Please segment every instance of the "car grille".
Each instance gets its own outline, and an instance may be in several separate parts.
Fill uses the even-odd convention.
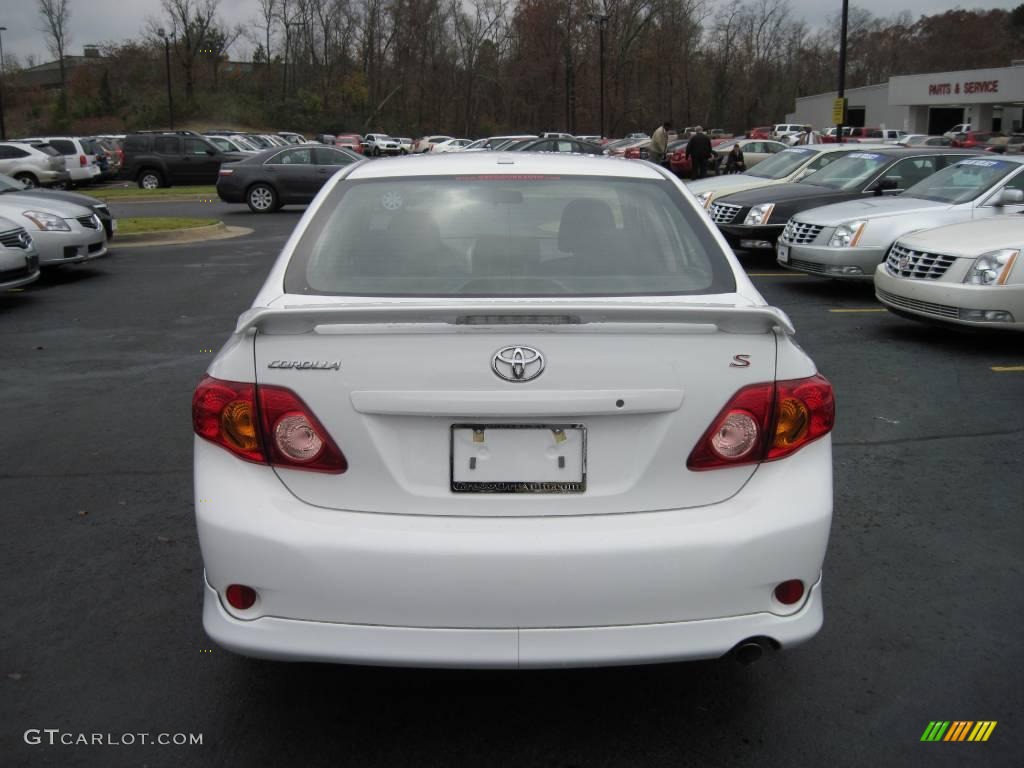
[[[936,316],[955,319],[959,319],[959,309],[956,307],[918,300],[892,294],[880,289],[875,290],[879,298],[896,306]]]
[[[77,221],[84,227],[92,229],[98,229],[98,223],[96,219],[93,215],[77,217]]]
[[[795,259],[791,259],[788,263],[791,267],[807,272],[819,273],[823,274],[826,272],[824,264]]]
[[[937,279],[943,276],[956,260],[953,256],[916,251],[907,248],[897,243],[890,249],[886,262],[887,271],[894,276],[915,279]]]
[[[31,239],[23,228],[20,228],[0,233],[0,244],[6,247],[11,248],[28,249],[31,245]]]
[[[782,238],[787,242],[799,245],[813,243],[824,228],[823,226],[809,224],[790,219],[787,223],[783,232]]]
[[[737,216],[741,209],[741,206],[737,205],[721,203],[713,203],[710,209],[710,215],[713,221],[717,224],[727,224],[732,223]]]

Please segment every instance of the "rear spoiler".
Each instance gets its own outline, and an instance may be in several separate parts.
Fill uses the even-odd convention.
[[[261,307],[248,310],[239,317],[235,333],[240,334],[250,330],[273,335],[304,334],[320,326],[364,324],[390,325],[433,323],[462,326],[540,325],[544,326],[610,324],[617,323],[701,326],[708,331],[718,330],[726,333],[757,334],[777,330],[792,336],[795,330],[786,314],[775,307],[744,307],[705,305],[655,305],[628,303],[561,304],[548,302],[532,304],[492,303],[447,305],[399,303],[380,304],[295,306],[278,308]]]

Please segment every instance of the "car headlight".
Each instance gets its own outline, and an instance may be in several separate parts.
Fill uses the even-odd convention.
[[[751,225],[756,226],[766,224],[774,208],[774,203],[767,203],[754,206],[749,211],[744,221],[744,225]]]
[[[709,207],[714,195],[712,191],[706,191],[697,195],[697,200],[703,208],[707,209]]]
[[[829,243],[829,247],[838,247],[842,248],[855,246],[859,240],[863,232],[866,222],[864,221],[851,221],[838,226]]]
[[[1021,251],[1013,249],[1002,249],[983,254],[977,258],[973,267],[964,280],[965,283],[976,285],[1004,285]]]
[[[41,211],[30,210],[24,211],[22,215],[34,223],[38,229],[45,231],[71,231],[70,226],[60,217],[50,213]]]

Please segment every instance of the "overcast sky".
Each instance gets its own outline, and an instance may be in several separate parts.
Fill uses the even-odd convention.
[[[124,40],[139,34],[149,17],[159,16],[160,0],[71,0],[70,43],[68,53],[81,55],[83,44]],[[40,26],[36,0],[0,0],[0,26],[6,27],[2,40],[5,54],[15,54],[23,63],[26,55],[35,54],[38,63],[50,60]],[[852,4],[866,9],[876,15],[890,16],[902,10],[908,10],[916,17],[926,12],[935,13],[959,7],[1012,8],[1022,0],[989,0],[983,3],[946,0],[853,0]],[[821,25],[842,6],[840,0],[789,0],[794,17],[803,17],[810,25]],[[220,0],[220,16],[231,26],[257,18],[257,0]],[[249,42],[241,41],[231,52],[236,56],[249,47]],[[720,4],[725,0],[709,0],[713,4]]]

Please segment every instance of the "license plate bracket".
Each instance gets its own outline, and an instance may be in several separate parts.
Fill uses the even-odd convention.
[[[531,494],[560,494],[583,493],[586,489],[586,427],[580,424],[471,424],[461,423],[450,426],[450,489],[454,493]]]

